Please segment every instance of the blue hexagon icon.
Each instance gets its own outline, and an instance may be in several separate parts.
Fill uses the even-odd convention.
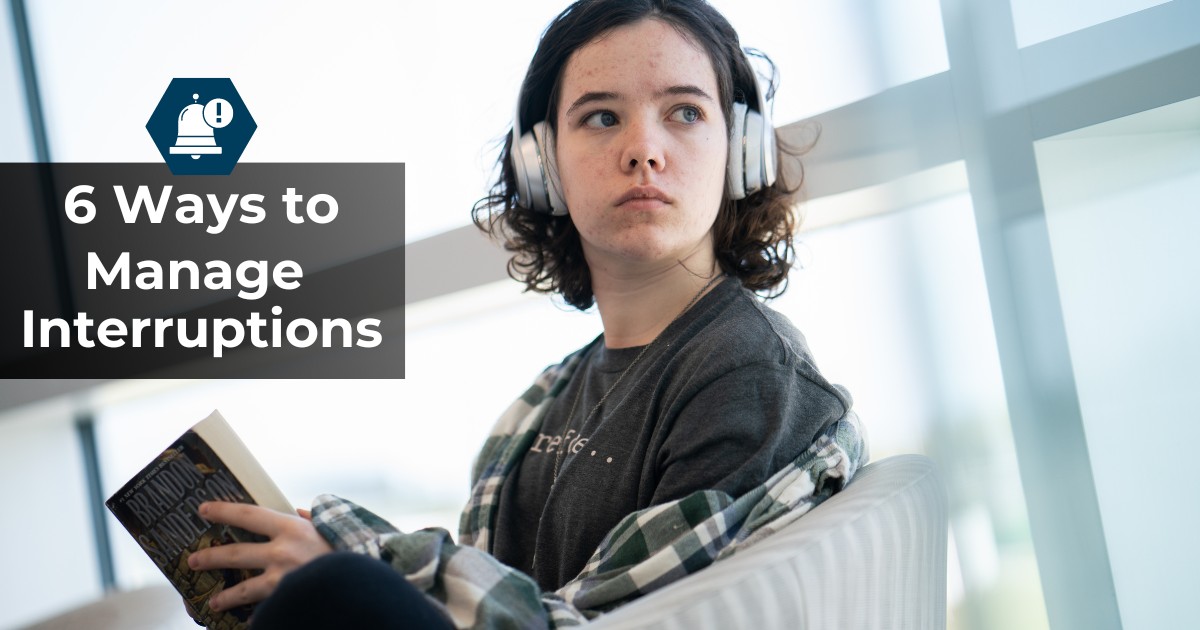
[[[171,81],[147,123],[146,128],[172,173],[176,175],[228,175],[233,169],[258,126],[229,78],[176,78]]]

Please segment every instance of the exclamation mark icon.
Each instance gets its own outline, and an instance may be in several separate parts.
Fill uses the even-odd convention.
[[[232,122],[235,113],[234,109],[229,102],[218,98],[209,101],[203,108],[203,121],[210,127],[215,129],[224,128]]]

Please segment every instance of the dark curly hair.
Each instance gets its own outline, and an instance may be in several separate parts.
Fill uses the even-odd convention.
[[[555,128],[562,72],[572,53],[607,31],[648,18],[662,20],[707,53],[716,74],[720,104],[730,132],[734,100],[742,101],[754,93],[755,75],[740,46],[738,36],[727,20],[703,0],[579,0],[563,11],[547,26],[527,71],[519,97],[518,116],[525,132],[534,122],[544,120]],[[515,253],[508,263],[508,275],[525,284],[527,290],[560,293],[567,303],[583,311],[594,303],[589,267],[586,263],[579,234],[569,216],[557,216],[524,208],[517,204],[517,186],[510,158],[514,136],[509,133],[497,164],[501,174],[488,195],[473,206],[472,219],[481,230],[500,240],[507,251]],[[772,298],[783,293],[794,254],[792,242],[797,223],[792,209],[803,180],[803,170],[796,159],[801,152],[783,143],[776,133],[778,175],[774,184],[741,200],[731,200],[727,183],[712,231],[715,258],[724,273],[737,277],[744,286]],[[796,183],[785,182],[784,156],[795,160]],[[772,76],[767,98],[775,90],[776,76]]]

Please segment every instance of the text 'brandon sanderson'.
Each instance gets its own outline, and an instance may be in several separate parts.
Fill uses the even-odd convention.
[[[218,469],[206,475],[187,456],[180,447],[168,451],[153,471],[120,499],[121,506],[137,518],[137,528],[132,527],[133,523],[126,523],[142,547],[160,568],[171,565],[184,550],[193,545],[212,524],[199,516],[198,509],[201,502],[210,501],[245,502],[248,498],[226,470]]]
[[[81,311],[72,318],[36,318],[33,310],[23,310],[24,347],[50,348],[57,340],[59,347],[69,348],[73,340],[80,347],[162,347],[174,340],[184,348],[211,348],[212,357],[221,358],[226,350],[248,342],[257,348],[309,347],[319,343],[327,348],[338,342],[341,347],[375,348],[382,342],[378,318],[365,318],[353,323],[342,318],[282,320],[282,307],[272,306],[268,317],[255,310],[244,319],[230,318],[195,319],[171,318],[94,319]],[[105,286],[149,291],[190,289],[225,290],[238,289],[237,298],[252,301],[262,298],[272,286],[289,292],[300,287],[304,272],[297,262],[285,259],[272,265],[267,260],[245,260],[235,265],[223,260],[132,261],[128,250],[105,262],[94,252],[87,253],[87,289]],[[224,200],[215,195],[180,194],[175,197],[175,211],[169,211],[172,186],[164,186],[156,201],[147,186],[139,186],[131,200],[122,185],[111,187],[125,224],[133,224],[141,220],[157,225],[167,219],[203,227],[208,234],[220,234],[237,214],[238,223],[260,224],[266,216],[262,194],[230,195]],[[317,194],[306,198],[289,187],[281,197],[289,223],[328,224],[338,217],[338,202],[329,194]],[[92,185],[73,186],[65,198],[66,217],[74,224],[88,224],[96,217],[97,206],[86,197],[95,191]]]

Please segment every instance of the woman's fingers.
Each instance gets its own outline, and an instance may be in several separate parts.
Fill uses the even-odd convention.
[[[215,611],[222,611],[248,604],[256,603],[265,599],[273,591],[279,580],[279,574],[275,572],[268,572],[245,580],[223,590],[211,598],[208,603],[210,608]]]
[[[219,501],[210,501],[199,504],[199,515],[207,521],[231,525],[270,537],[274,537],[287,522],[290,517],[260,506],[248,504]]]
[[[192,553],[187,560],[192,570],[235,569],[262,570],[261,574],[231,587],[209,601],[210,607],[221,610],[262,600],[269,596],[282,576],[316,557],[331,552],[332,548],[316,529],[303,511],[296,515],[278,513],[258,506],[223,502],[204,502],[199,507],[200,516],[209,521],[238,527],[265,535],[269,538],[268,542],[220,544]]]
[[[193,552],[188,559],[188,566],[194,570],[203,570],[231,568],[236,569],[261,569],[267,565],[269,551],[266,543],[235,543],[215,546]]]

